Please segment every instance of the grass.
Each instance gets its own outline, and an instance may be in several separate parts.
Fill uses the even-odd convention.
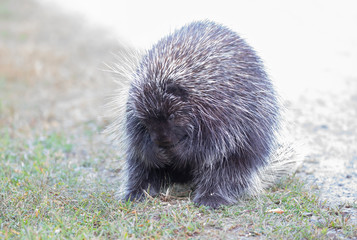
[[[258,238],[263,237],[271,239],[275,238],[308,239],[325,238],[332,232],[347,238],[357,235],[357,225],[351,223],[349,217],[340,209],[329,208],[326,204],[320,202],[315,193],[296,178],[292,177],[272,188],[265,194],[255,199],[244,199],[239,204],[213,211],[204,207],[196,207],[186,198],[167,196],[146,200],[144,203],[118,202],[114,196],[115,186],[109,186],[102,177],[87,180],[88,173],[98,174],[98,163],[93,158],[74,161],[76,154],[76,145],[63,135],[56,133],[49,133],[30,140],[13,139],[6,130],[2,130],[0,136],[0,238],[5,239],[68,239],[120,239],[133,238],[142,239],[231,238],[247,237]],[[280,214],[266,212],[277,207],[285,211]],[[357,208],[356,204],[350,204],[350,208]]]

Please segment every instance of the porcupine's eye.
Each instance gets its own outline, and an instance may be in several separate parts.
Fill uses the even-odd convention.
[[[166,87],[166,92],[178,97],[180,97],[182,101],[187,101],[188,93],[184,88],[179,85],[175,83],[169,83]]]
[[[170,114],[168,118],[168,121],[173,121],[175,119],[175,115],[174,114]]]

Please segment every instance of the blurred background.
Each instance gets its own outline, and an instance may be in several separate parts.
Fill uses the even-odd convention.
[[[105,0],[101,1],[71,0],[39,0],[48,4],[58,6],[67,12],[82,16],[92,25],[105,27],[125,43],[133,47],[147,49],[159,39],[187,23],[197,20],[209,19],[224,24],[237,32],[255,48],[263,59],[273,78],[289,97],[298,95],[310,89],[325,91],[336,90],[339,84],[335,82],[337,77],[356,77],[357,51],[357,35],[355,30],[357,22],[357,3],[353,1],[301,1],[295,2],[279,0],[268,1],[231,1],[227,0],[217,1],[208,1],[200,0],[196,1],[184,0],[179,2],[159,0],[149,1],[121,1]]]
[[[119,54],[126,49],[147,49],[158,40],[183,25],[195,20],[209,19],[224,24],[240,34],[256,50],[263,60],[284,101],[287,111],[288,120],[293,123],[292,134],[303,140],[305,161],[298,174],[303,178],[319,186],[322,198],[337,204],[347,201],[356,201],[357,197],[357,33],[357,3],[353,1],[299,1],[295,2],[278,0],[270,1],[174,1],[54,0],[0,0],[0,128],[8,128],[13,136],[28,137],[48,131],[62,131],[75,139],[82,155],[86,156],[110,149],[101,132],[108,123],[103,105],[108,102],[116,87],[105,63],[116,62],[113,54]],[[116,158],[114,153],[103,166]]]

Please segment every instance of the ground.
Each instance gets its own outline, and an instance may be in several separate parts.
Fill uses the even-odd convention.
[[[113,146],[109,144],[101,133],[107,124],[105,105],[109,100],[115,86],[112,74],[105,72],[107,63],[115,62],[115,58],[111,53],[120,54],[122,47],[110,33],[101,29],[94,29],[82,24],[81,19],[59,13],[52,9],[45,11],[32,1],[2,1],[0,7],[0,129],[4,129],[14,139],[28,139],[40,138],[45,133],[61,133],[75,143],[71,161],[87,159],[96,156],[99,170],[93,173],[90,168],[81,169],[88,172],[88,182],[99,177],[113,185],[118,181],[117,174],[120,170],[120,161]],[[285,104],[288,110],[288,117],[293,123],[297,135],[304,138],[305,160],[297,174],[302,181],[316,184],[322,200],[327,200],[332,205],[342,206],[346,201],[353,204],[357,197],[357,78],[340,78],[335,92],[307,92],[297,98],[285,100]],[[351,221],[357,222],[356,208],[344,208],[345,213],[350,215]]]

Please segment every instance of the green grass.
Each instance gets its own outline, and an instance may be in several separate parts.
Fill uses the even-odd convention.
[[[308,239],[327,238],[328,232],[335,231],[345,237],[357,236],[357,226],[351,222],[341,209],[332,209],[320,202],[317,196],[299,180],[293,177],[276,186],[258,198],[242,200],[239,204],[213,211],[204,207],[196,207],[186,198],[179,198],[171,196],[149,199],[142,203],[121,203],[114,198],[114,186],[108,186],[101,177],[90,181],[86,177],[89,172],[97,173],[99,163],[94,160],[96,156],[86,159],[77,159],[76,145],[63,135],[55,133],[39,136],[31,140],[14,139],[8,132],[3,130],[0,135],[0,239],[94,239],[123,239],[127,238],[148,239],[182,239],[191,238],[198,239],[256,237],[292,239]],[[284,213],[280,214],[266,212],[276,208],[284,209]],[[348,207],[356,209],[356,204]]]

